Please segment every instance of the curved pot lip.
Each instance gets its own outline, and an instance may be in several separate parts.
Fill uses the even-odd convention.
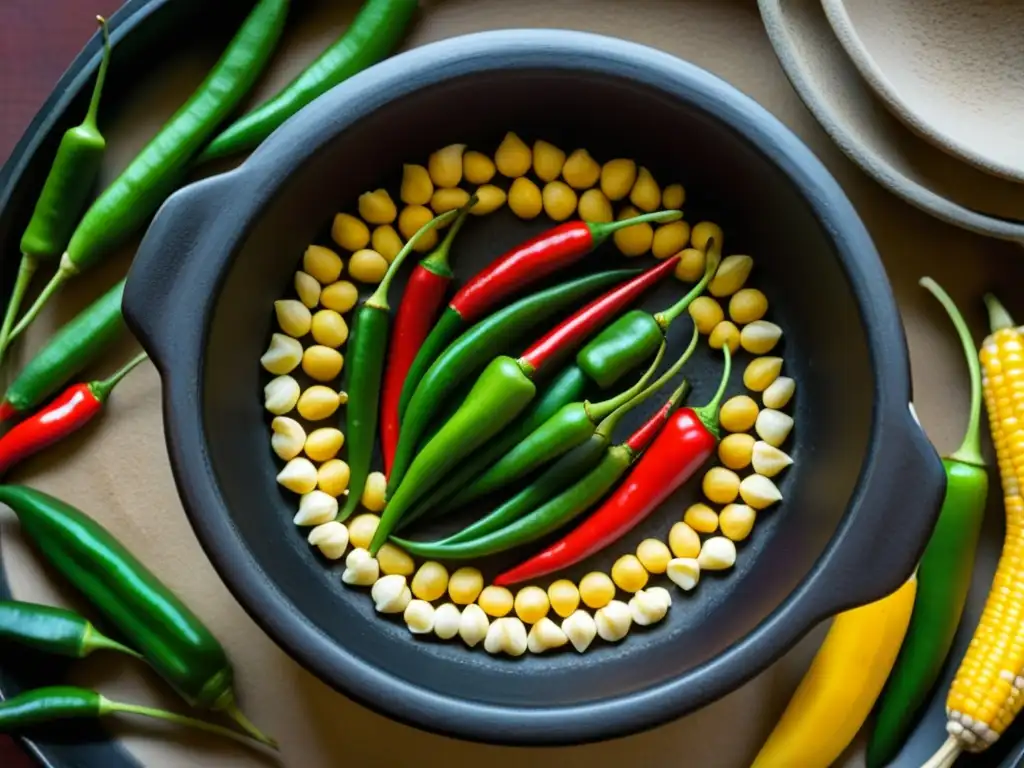
[[[168,446],[179,491],[198,538],[230,590],[259,625],[294,658],[320,678],[365,705],[405,723],[462,739],[518,745],[559,745],[609,739],[653,727],[706,705],[752,678],[780,656],[825,615],[808,597],[817,589],[851,521],[845,518],[811,571],[783,603],[738,642],[678,678],[622,696],[570,706],[516,708],[451,697],[397,678],[353,655],[294,609],[256,562],[231,522],[209,461],[201,404],[202,358],[219,284],[247,227],[229,234],[220,234],[206,246],[204,270],[217,273],[215,288],[188,322],[203,325],[201,331],[186,333],[189,356],[172,372],[162,369]],[[325,94],[276,131],[240,168],[177,193],[182,201],[201,187],[245,179],[247,192],[225,202],[241,222],[254,220],[295,168],[299,167],[349,124],[412,91],[464,75],[503,69],[555,68],[586,71],[629,79],[691,103],[738,133],[790,178],[831,236],[862,317],[873,370],[875,393],[871,446],[880,444],[883,422],[893,431],[908,428],[909,363],[898,311],[879,258],[866,229],[836,181],[803,143],[768,111],[719,78],[691,64],[645,46],[594,34],[553,30],[510,30],[471,34],[417,48],[375,66]],[[144,306],[133,304],[130,279],[125,300],[126,316],[134,331],[143,326]],[[861,484],[866,471],[893,457],[869,450],[861,470]]]

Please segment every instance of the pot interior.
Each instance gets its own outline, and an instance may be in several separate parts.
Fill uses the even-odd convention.
[[[625,80],[565,70],[508,70],[471,76],[424,89],[390,104],[385,92],[375,113],[344,129],[309,162],[292,175],[246,237],[227,274],[209,332],[203,371],[202,408],[211,465],[240,536],[290,607],[363,661],[419,686],[450,696],[509,706],[580,704],[636,691],[682,675],[740,640],[786,599],[826,547],[849,503],[870,441],[874,380],[860,314],[825,230],[788,176],[744,139],[703,109]],[[292,276],[308,243],[330,244],[328,226],[335,211],[354,211],[358,194],[385,185],[395,199],[403,162],[424,163],[430,151],[457,141],[491,154],[508,129],[530,142],[541,137],[569,151],[582,146],[600,161],[626,156],[649,168],[661,185],[679,181],[686,187],[685,220],[712,219],[725,228],[725,254],[750,253],[756,261],[750,284],[763,290],[771,302],[768,318],[783,326],[784,373],[797,379],[797,393],[789,409],[798,423],[786,447],[796,462],[780,479],[784,503],[760,514],[752,536],[740,545],[736,568],[723,574],[704,573],[697,589],[687,595],[660,576],[651,581],[670,588],[674,603],[665,622],[648,629],[636,627],[617,646],[598,641],[582,656],[570,651],[510,660],[453,641],[413,638],[399,617],[375,616],[367,590],[340,584],[341,564],[327,564],[306,543],[303,531],[291,523],[298,499],[274,482],[279,463],[269,448],[269,416],[262,408],[262,388],[269,377],[258,364],[274,326],[272,302],[291,293]],[[526,223],[506,210],[467,223],[452,252],[458,278],[465,279],[510,247],[551,225],[545,217]],[[590,569],[604,570],[648,536],[666,540],[669,529],[701,495],[698,475],[621,542],[560,576],[578,579]],[[715,389],[722,359],[704,343],[683,372],[693,385],[688,404],[704,404]],[[654,259],[627,260],[608,242],[570,274],[607,267],[650,266]],[[672,278],[648,294],[638,306],[657,312],[681,297],[686,288]],[[665,365],[683,351],[691,334],[690,318],[684,315],[671,327]],[[486,502],[444,519],[430,533],[449,530],[492,507]],[[635,411],[619,430],[622,438],[660,405],[668,390]],[[489,578],[536,546],[477,563]],[[738,354],[729,393],[743,393],[742,373],[750,355]],[[402,280],[392,289],[392,306],[398,306]],[[516,352],[530,340],[501,351]]]

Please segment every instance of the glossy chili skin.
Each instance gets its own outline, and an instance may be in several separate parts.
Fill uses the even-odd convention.
[[[32,726],[63,720],[97,718],[102,716],[102,696],[96,692],[69,686],[53,686],[28,691],[0,702],[0,733],[11,734]]]
[[[96,650],[105,649],[114,650],[134,656],[138,654],[98,632],[88,620],[73,611],[39,604],[10,601],[0,601],[0,641],[8,641],[46,653],[73,658],[84,658]]]
[[[82,427],[102,410],[102,402],[93,391],[89,383],[79,383],[71,386],[41,411],[16,425],[0,439],[0,473],[4,473],[17,463],[49,446]]]

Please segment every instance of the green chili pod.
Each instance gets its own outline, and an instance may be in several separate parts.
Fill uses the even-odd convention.
[[[624,375],[654,354],[665,338],[663,331],[651,313],[641,310],[632,310],[621,317],[605,329],[578,353],[576,363],[585,374],[604,389],[610,387]]]
[[[10,601],[0,601],[0,639],[12,642],[44,652],[74,658],[83,658],[98,650],[113,650],[139,658],[140,654],[102,634],[86,619],[73,611],[44,605]]]

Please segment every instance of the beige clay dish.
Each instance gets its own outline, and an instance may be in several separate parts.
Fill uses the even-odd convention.
[[[840,43],[863,77],[894,115],[930,143],[981,170],[1017,182],[1024,182],[1024,4],[1018,0],[975,0],[968,4],[955,0],[822,0],[826,15]]]
[[[838,42],[818,0],[757,0],[770,41],[788,78],[812,114],[845,154],[882,185],[907,202],[941,220],[967,230],[1024,245],[1024,186],[980,172],[917,137],[895,118],[865,82]]]

